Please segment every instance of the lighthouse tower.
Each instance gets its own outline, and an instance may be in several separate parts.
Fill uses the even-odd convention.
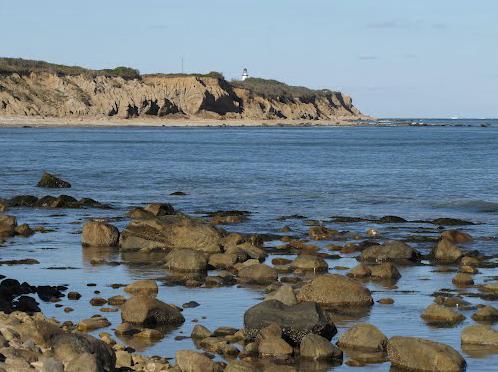
[[[244,68],[243,71],[241,78],[242,81],[246,80],[249,76],[248,73],[247,68]]]

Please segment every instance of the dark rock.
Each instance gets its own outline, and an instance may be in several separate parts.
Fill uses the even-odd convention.
[[[45,171],[40,180],[37,184],[37,187],[48,188],[71,188],[71,184],[70,183],[59,178]]]
[[[18,195],[20,196],[16,196],[9,200],[8,205],[11,207],[33,207],[38,200],[38,198],[34,196],[30,195]]]
[[[398,241],[391,241],[382,245],[372,246],[364,250],[358,260],[372,262],[386,261],[405,262],[411,262],[419,260],[420,255],[417,251],[405,243]]]
[[[438,218],[431,221],[430,222],[436,225],[451,226],[452,226],[475,225],[472,222],[459,219],[449,218]]]
[[[104,222],[96,221],[88,221],[83,227],[81,238],[81,242],[83,246],[102,247],[113,247],[118,245],[119,241],[119,233],[118,229],[114,226],[110,224]]]
[[[142,325],[146,327],[151,327],[163,325],[177,325],[182,324],[185,320],[182,314],[175,306],[169,305],[150,296],[134,296],[128,300],[122,305],[121,314],[123,322]]]

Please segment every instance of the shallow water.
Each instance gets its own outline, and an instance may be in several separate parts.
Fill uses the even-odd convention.
[[[379,229],[386,238],[400,238],[408,234],[435,235],[435,226],[426,224],[376,225],[372,223],[335,224],[328,222],[333,215],[368,216],[398,215],[413,220],[447,217],[462,218],[479,224],[463,228],[478,239],[467,247],[491,254],[498,254],[498,165],[498,121],[487,121],[491,127],[480,127],[481,122],[460,122],[474,126],[318,128],[98,128],[0,128],[0,158],[4,160],[0,174],[0,198],[22,194],[45,195],[46,191],[34,187],[44,169],[53,172],[72,182],[73,188],[66,190],[54,190],[52,194],[64,193],[77,197],[90,197],[113,206],[113,210],[82,209],[78,210],[11,209],[9,213],[17,216],[20,223],[50,227],[57,231],[26,238],[16,238],[0,249],[0,259],[36,258],[40,265],[0,266],[0,274],[34,284],[65,284],[84,295],[78,302],[64,299],[61,303],[76,310],[69,314],[49,303],[42,303],[43,312],[60,320],[78,321],[100,312],[88,303],[97,288],[105,298],[123,292],[108,286],[112,283],[127,283],[140,278],[160,279],[168,273],[156,265],[90,265],[90,259],[103,256],[110,261],[128,259],[116,251],[101,252],[81,248],[79,241],[82,222],[91,217],[120,217],[132,207],[156,201],[169,202],[187,213],[224,209],[249,210],[252,214],[246,223],[226,227],[233,231],[278,233],[278,229],[288,224],[298,234],[308,230],[302,220],[277,221],[280,215],[302,214],[311,219],[318,219],[337,229],[362,232],[371,227]],[[430,328],[420,318],[420,313],[434,299],[429,295],[442,288],[454,288],[451,282],[454,273],[434,273],[432,266],[399,267],[402,275],[395,290],[380,283],[367,283],[376,300],[382,297],[392,297],[397,302],[389,306],[377,304],[360,319],[375,324],[388,336],[407,335],[422,337],[450,344],[460,351],[460,332],[463,327],[474,322],[469,318],[473,311],[463,311],[468,318],[455,328]],[[207,289],[161,286],[159,297],[166,302],[180,305],[193,299],[202,305],[183,312],[186,322],[154,345],[131,345],[146,353],[173,357],[176,349],[193,348],[192,340],[173,340],[177,335],[190,335],[194,318],[211,329],[221,326],[241,327],[243,312],[261,299],[262,293],[254,289],[231,287]],[[498,363],[497,354],[480,359],[463,352],[471,371],[494,371]],[[354,266],[356,261],[348,255],[339,260],[329,260],[329,266]],[[483,270],[475,278],[477,285],[497,274],[495,270]],[[359,320],[337,319],[339,334]],[[119,313],[103,313],[114,325],[121,323]],[[390,364],[368,365],[365,370],[386,370]],[[412,244],[423,251],[430,249],[430,244]],[[176,197],[168,194],[180,190],[188,196]],[[486,302],[470,296],[467,301],[477,304]],[[121,220],[115,223],[121,230],[128,222]],[[87,287],[86,283],[96,283],[97,287]],[[349,369],[344,365],[333,370]]]

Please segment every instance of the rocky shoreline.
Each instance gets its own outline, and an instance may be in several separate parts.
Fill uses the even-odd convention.
[[[403,290],[402,272],[405,267],[431,267],[434,272],[453,272],[453,288],[443,288],[433,293],[434,301],[419,315],[426,325],[438,329],[455,326],[467,318],[469,311],[475,324],[463,328],[460,337],[462,347],[498,353],[498,331],[491,325],[498,320],[498,309],[489,304],[473,305],[465,299],[471,297],[494,303],[498,301],[497,277],[481,278],[481,270],[498,268],[497,258],[466,247],[476,239],[464,230],[474,222],[451,218],[411,221],[398,216],[386,216],[375,218],[334,216],[326,223],[297,215],[280,217],[278,221],[303,220],[308,227],[306,234],[298,234],[286,225],[278,235],[237,233],[231,230],[251,218],[250,211],[217,211],[204,213],[204,217],[194,217],[178,211],[169,203],[154,203],[131,209],[123,218],[128,224],[119,230],[111,218],[89,219],[82,226],[80,237],[82,250],[116,250],[122,253],[152,258],[168,275],[160,281],[166,285],[199,288],[235,286],[250,287],[265,298],[241,314],[244,326],[239,329],[220,324],[213,331],[202,325],[202,319],[197,319],[191,334],[193,349],[176,351],[175,360],[160,356],[144,356],[129,345],[138,340],[160,340],[173,328],[185,323],[184,313],[199,305],[195,299],[182,305],[165,303],[158,298],[161,288],[155,280],[142,280],[127,284],[109,284],[121,292],[109,298],[100,296],[100,289],[96,287],[89,305],[80,305],[81,294],[68,286],[35,286],[10,278],[2,278],[0,285],[0,370],[79,371],[246,371],[325,371],[337,365],[356,367],[388,362],[395,368],[430,371],[464,371],[466,366],[465,357],[452,347],[434,340],[403,336],[387,337],[379,327],[359,320],[374,307],[392,306],[395,300],[365,287],[370,281],[383,283],[389,291]],[[82,209],[107,211],[111,206],[89,199],[77,200],[68,196],[42,197],[20,195],[7,199],[0,199],[0,244],[8,245],[11,241],[44,231],[19,223],[13,215],[17,208]],[[93,306],[101,311],[92,317],[75,322],[60,323],[41,314],[38,300],[58,306],[62,298],[67,298],[77,306]],[[408,235],[394,240],[373,227],[363,233],[333,228],[338,226],[363,222],[379,225],[409,224],[432,226],[433,237]],[[345,275],[333,272],[330,263],[345,255],[354,255],[358,265],[344,269]],[[71,184],[49,173],[43,177],[39,187],[69,188]],[[121,324],[112,324],[114,335],[103,331],[97,338],[86,333],[112,326],[104,314],[120,312]],[[346,316],[356,320],[345,333],[337,335],[336,318]],[[124,265],[128,263],[96,260],[91,265]],[[420,242],[431,248],[428,252],[415,248]],[[71,313],[72,307],[66,306],[63,311]],[[297,255],[294,259],[286,259],[289,254]]]

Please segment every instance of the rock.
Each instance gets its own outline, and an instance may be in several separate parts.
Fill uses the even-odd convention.
[[[450,241],[446,239],[441,239],[431,253],[436,261],[444,263],[455,263],[463,256],[463,252],[454,244]]]
[[[99,297],[95,297],[90,300],[90,304],[93,306],[102,306],[106,304],[107,302],[107,300],[103,298]]]
[[[67,298],[70,300],[79,300],[81,298],[81,294],[77,292],[72,291],[67,294]]]
[[[15,230],[17,226],[17,222],[16,217],[12,216],[4,215],[0,215],[0,237],[7,237],[14,236],[15,234]]]
[[[196,325],[195,325],[192,331],[191,336],[194,339],[202,339],[213,336],[212,335],[212,332],[204,326],[198,324]]]
[[[412,337],[405,337],[397,336],[389,339],[387,347],[388,358],[392,365],[398,367],[414,370],[423,371],[463,371],[466,367],[466,363],[462,356],[454,349],[447,345],[423,339]]]
[[[119,368],[128,367],[128,368],[132,366],[132,358],[131,354],[126,351],[122,350],[118,350],[117,352],[116,350],[116,367]]]
[[[154,329],[149,329],[149,328],[141,331],[133,335],[134,337],[139,338],[150,340],[157,340],[162,338],[163,334],[158,330]]]
[[[185,320],[182,314],[175,306],[169,305],[150,296],[134,296],[126,301],[122,306],[121,313],[122,321],[127,323],[138,324],[148,327],[152,327],[162,325],[177,325],[182,324]]]
[[[34,231],[26,224],[21,224],[15,228],[15,234],[18,235],[26,237],[32,236],[34,233]]]
[[[435,325],[453,325],[462,321],[466,318],[463,315],[448,307],[436,304],[430,304],[424,311],[421,316],[427,323]]]
[[[465,273],[457,273],[452,280],[452,283],[459,286],[466,286],[473,285],[474,283],[474,281],[472,275]]]
[[[479,287],[480,290],[486,292],[490,292],[494,294],[498,294],[498,282],[494,282],[490,283],[484,284]]]
[[[36,186],[38,187],[47,188],[71,188],[71,184],[70,183],[59,178],[47,172],[44,172],[41,178],[37,184]]]
[[[323,226],[314,226],[309,229],[308,234],[312,240],[330,240],[334,238],[334,236],[338,234],[339,233],[335,230],[331,230]]]
[[[96,221],[88,221],[83,227],[81,238],[81,242],[83,246],[104,247],[113,247],[118,245],[119,241],[119,233],[118,229],[114,226],[110,224],[104,222]]]
[[[370,267],[362,263],[360,263],[352,269],[351,268],[350,272],[346,275],[354,278],[362,278],[371,276],[371,271]]]
[[[438,218],[431,221],[431,222],[436,225],[449,226],[458,226],[469,225],[473,225],[473,223],[471,222],[459,219],[449,218]]]
[[[227,366],[224,371],[225,372],[257,372],[258,370],[256,367],[249,363],[241,360],[230,360]]]
[[[377,327],[367,323],[360,323],[353,326],[340,337],[338,344],[341,348],[347,348],[371,352],[376,352],[385,351],[388,339]]]
[[[80,331],[86,332],[101,328],[104,328],[110,326],[111,324],[106,318],[102,317],[91,317],[93,318],[86,319],[79,322],[77,328]]]
[[[401,275],[396,267],[392,264],[388,262],[389,263],[382,263],[378,265],[374,265],[370,266],[371,274],[372,277],[374,278],[390,280],[395,280],[400,279]]]
[[[498,309],[494,308],[493,306],[487,305],[480,308],[472,315],[472,319],[476,321],[498,321]]]
[[[365,249],[361,254],[359,258],[360,261],[372,262],[391,261],[398,261],[402,262],[407,261],[417,261],[420,256],[418,252],[405,243],[398,241],[391,241],[381,245],[377,245],[371,246]]]
[[[8,201],[4,200],[5,199],[0,199],[0,213],[1,213],[5,212],[8,208]]]
[[[342,359],[343,354],[341,350],[334,345],[330,343],[330,341],[318,335],[314,334],[308,334],[302,338],[300,346],[300,356],[303,358],[307,358],[315,360],[338,359]]]
[[[461,231],[455,230],[449,230],[442,232],[442,233],[440,238],[445,239],[455,244],[462,244],[470,242],[473,240],[471,236],[467,233]]]
[[[289,358],[293,351],[293,348],[284,340],[281,337],[272,336],[268,337],[265,337],[259,342],[258,347],[258,352],[261,357],[266,357],[278,359],[285,359]]]
[[[118,295],[114,296],[113,296],[107,299],[109,305],[117,306],[121,305],[125,303],[127,299],[124,296]]]
[[[55,357],[63,362],[66,366],[65,371],[71,370],[75,371],[77,366],[86,366],[88,371],[94,370],[97,371],[114,371],[116,359],[115,353],[111,347],[102,341],[92,336],[86,334],[72,333],[59,333],[52,338],[51,345]],[[94,369],[88,368],[92,365],[98,368]],[[88,354],[93,358],[87,359]],[[83,354],[86,357],[82,358]]]
[[[19,195],[12,198],[8,201],[8,206],[11,207],[33,207],[38,200],[38,198],[34,196],[30,195]]]
[[[366,235],[372,238],[374,238],[380,236],[380,235],[379,231],[371,228],[369,229],[368,229],[366,233],[368,234]]]
[[[186,309],[187,308],[195,308],[201,305],[198,302],[194,301],[190,301],[188,302],[187,302],[183,304],[182,303],[182,308]]]
[[[120,246],[122,250],[136,250],[140,249],[145,250],[163,249],[167,250],[184,249],[193,249],[208,253],[221,253],[222,234],[216,228],[211,225],[184,215],[177,214],[164,216],[133,220],[121,234],[120,239]]]
[[[144,210],[151,213],[155,216],[160,216],[173,215],[176,213],[174,208],[171,204],[167,203],[152,203],[145,207]]]
[[[468,266],[475,267],[479,266],[480,262],[479,259],[475,257],[466,256],[461,259],[460,264],[463,266]]]
[[[327,263],[323,258],[312,255],[304,254],[300,254],[291,264],[291,268],[298,269],[303,271],[324,272],[328,271],[329,267]]]
[[[140,280],[135,282],[124,287],[124,291],[132,295],[136,295],[151,296],[156,297],[158,293],[158,288],[157,284],[155,280]]]
[[[466,308],[472,307],[472,304],[466,301],[462,298],[458,296],[448,296],[450,297],[442,296],[437,296],[434,301],[436,304],[443,305],[447,307],[451,307]]]
[[[284,283],[281,287],[276,290],[277,291],[272,292],[265,297],[265,301],[270,300],[277,300],[285,304],[286,305],[294,305],[298,302],[297,301],[293,288],[289,285]]]
[[[244,211],[237,211],[233,210],[231,211],[220,211],[212,212],[208,213],[209,218],[210,216],[212,224],[232,224],[239,223],[243,222],[247,220],[250,212]]]
[[[394,299],[390,298],[382,298],[377,301],[380,305],[381,304],[387,305],[394,304]]]
[[[233,268],[236,263],[239,257],[235,254],[219,253],[214,254],[210,255],[208,262],[209,265],[215,268],[220,269],[229,269]]]
[[[165,263],[165,267],[170,270],[174,271],[185,272],[203,272],[207,271],[207,260],[205,255],[201,252],[190,249],[174,249],[166,256]]]
[[[462,330],[461,337],[461,343],[469,345],[477,345],[498,347],[498,331],[494,329],[488,325],[474,325],[466,327]]]
[[[304,285],[297,294],[298,301],[305,301],[316,302],[323,305],[340,306],[370,306],[374,303],[369,290],[365,288],[357,281],[341,275],[330,274],[318,276],[310,282]]]
[[[384,216],[377,220],[376,222],[381,223],[386,223],[384,224],[393,223],[404,223],[408,222],[407,220],[398,216],[388,215],[386,216]]]
[[[238,277],[242,282],[254,284],[269,284],[276,281],[278,278],[278,274],[276,270],[264,264],[259,263],[251,266],[241,268],[238,273]]]
[[[221,372],[222,369],[214,362],[210,359],[204,355],[200,353],[188,350],[181,350],[176,352],[175,356],[177,364],[181,372]]]
[[[329,321],[319,305],[315,303],[309,302],[302,303],[290,306],[284,304],[277,300],[268,300],[260,303],[247,310],[244,315],[244,322],[245,328],[249,337],[256,337],[262,329],[273,323],[277,324],[282,330],[284,339],[294,345],[298,345],[303,337],[307,334],[312,333],[320,335],[330,340],[336,332],[334,324]]]

